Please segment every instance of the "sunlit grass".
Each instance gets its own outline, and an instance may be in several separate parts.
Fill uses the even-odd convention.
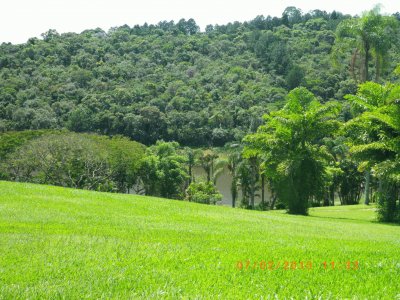
[[[138,196],[101,193],[37,185],[0,182],[0,299],[52,299],[56,298],[75,299],[90,298],[177,299],[181,298],[200,299],[253,299],[268,298],[321,299],[400,299],[400,227],[375,223],[373,207],[363,205],[342,207],[312,208],[309,217],[287,215],[280,212],[260,212]],[[259,263],[263,261],[281,265],[277,270],[261,270]],[[285,262],[297,261],[296,269],[283,269]],[[348,260],[354,268],[354,260],[359,262],[359,270],[346,270]],[[331,269],[330,261],[340,264],[341,269]],[[238,261],[243,263],[243,270],[237,270]],[[313,263],[311,268],[305,268],[306,261]],[[326,271],[322,265],[325,260],[329,264]],[[304,262],[304,268],[300,269],[300,262]],[[246,270],[247,259],[250,263]]]
[[[310,210],[310,216],[316,217],[329,218],[340,220],[340,219],[349,220],[354,220],[361,221],[363,220],[369,222],[377,222],[376,210],[376,206],[374,204],[368,205],[361,204],[359,205],[352,205],[328,207],[312,208]]]

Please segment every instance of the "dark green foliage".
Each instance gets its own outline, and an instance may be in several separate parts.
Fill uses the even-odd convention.
[[[66,125],[68,129],[77,132],[89,132],[93,130],[93,118],[92,113],[88,108],[82,107],[77,107],[77,108],[73,110],[70,114],[68,118],[68,121]]]
[[[48,134],[56,134],[61,132],[53,130],[28,130],[26,131],[12,131],[0,134],[0,162],[5,160],[8,154],[10,154],[16,150],[16,149],[32,139]]]
[[[100,29],[86,30],[80,34],[70,33],[58,34],[54,29],[44,33],[41,39],[33,38],[21,45],[0,44],[0,131],[32,129],[66,128],[78,132],[93,132],[109,135],[121,134],[148,145],[154,144],[157,140],[176,141],[182,145],[207,147],[222,146],[228,142],[237,141],[250,132],[254,132],[262,122],[261,116],[269,111],[281,108],[288,90],[303,85],[324,101],[347,94],[348,77],[347,63],[338,68],[332,67],[330,54],[335,41],[335,30],[338,22],[350,18],[337,12],[331,14],[317,10],[306,14],[294,7],[288,7],[280,18],[259,16],[249,22],[208,26],[206,32],[201,32],[193,19],[130,27],[126,25],[112,28],[107,32]],[[395,62],[394,48],[384,54]],[[393,66],[388,63],[386,71],[392,70]]]
[[[291,90],[303,84],[304,83],[305,71],[300,66],[296,65],[289,70],[289,71],[286,77],[287,85],[287,87]]]
[[[335,182],[338,187],[338,193],[340,201],[342,205],[354,204],[358,204],[360,200],[362,192],[362,185],[364,181],[364,176],[362,172],[358,171],[357,166],[353,161],[348,160],[344,160],[340,162],[340,172],[336,178]]]
[[[240,186],[242,195],[241,204],[243,208],[251,209],[255,209],[255,201],[256,193],[260,188],[260,161],[258,157],[250,155],[245,155],[245,158],[241,160],[237,167],[237,179]]]
[[[86,135],[91,139],[103,145],[107,150],[107,158],[112,175],[112,178],[115,183],[114,187],[118,192],[125,193],[130,191],[139,181],[138,172],[140,167],[141,161],[145,155],[145,146],[121,136],[114,136],[112,139],[105,136],[93,135]]]
[[[189,186],[186,191],[186,200],[193,202],[207,204],[215,204],[222,199],[222,195],[218,192],[213,183],[208,181],[209,182],[192,182]]]
[[[28,132],[24,136],[30,136],[31,140],[26,140],[17,147],[8,156],[6,160],[1,166],[1,170],[7,179],[39,183],[94,190],[126,192],[136,184],[139,163],[144,154],[144,147],[138,143],[130,141],[125,138],[110,138],[93,135],[70,133],[59,133],[43,132],[34,138]]]
[[[378,220],[384,222],[400,222],[400,211],[399,196],[400,190],[398,184],[386,180],[381,182],[378,192],[378,199],[377,203],[378,209]]]
[[[264,116],[265,125],[260,126],[256,133],[246,136],[244,140],[245,145],[244,156],[250,158],[258,157],[263,161],[261,165],[264,175],[272,181],[279,199],[287,205],[289,214],[307,214],[308,208],[315,199],[322,199],[325,185],[327,164],[334,159],[322,142],[323,138],[332,136],[339,127],[339,122],[335,120],[339,112],[339,105],[333,102],[322,105],[311,92],[304,88],[297,88],[289,93],[285,107],[281,110]]]
[[[140,173],[139,176],[144,187],[146,195],[159,196],[166,198],[179,199],[183,198],[185,183],[188,178],[189,178],[186,167],[186,158],[178,153],[179,144],[175,142],[168,142],[158,141],[155,145],[148,148],[146,154],[141,163]]]
[[[278,202],[276,205],[276,209],[279,209],[277,210],[282,209],[286,209],[286,207],[285,203],[281,202]]]
[[[271,71],[275,70],[277,74],[282,75],[286,73],[291,61],[286,41],[278,34],[272,32],[272,31],[268,31],[260,35],[254,49],[257,56],[260,60],[264,66],[267,71]]]
[[[398,213],[400,208],[398,187],[400,182],[400,111],[399,101],[400,95],[400,86],[390,83],[383,85],[371,82],[367,82],[360,85],[356,95],[349,95],[345,97],[350,101],[354,111],[358,115],[346,123],[346,134],[349,139],[350,149],[350,153],[355,161],[357,161],[359,170],[364,171],[377,179],[378,183],[378,187],[376,192],[379,208],[378,217],[381,221],[392,222],[398,220]],[[367,189],[369,196],[371,190]]]

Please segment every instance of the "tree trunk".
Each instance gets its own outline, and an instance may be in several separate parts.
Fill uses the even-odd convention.
[[[369,191],[370,189],[369,185],[370,187],[370,170],[368,170],[367,172],[366,170],[365,177],[365,204],[368,205],[369,205],[370,201],[370,196]]]
[[[274,207],[277,199],[277,197],[275,193],[272,197],[272,201],[270,207],[271,210],[275,208]]]
[[[397,188],[395,184],[393,183],[392,183],[389,189],[388,194],[388,202],[389,200],[388,207],[390,220],[388,221],[393,222],[396,220],[396,204]]]
[[[332,206],[336,205],[334,203],[335,198],[334,200],[335,196],[335,185],[332,185],[330,189],[330,205]]]
[[[254,211],[255,205],[255,187],[253,184],[251,187],[250,201],[251,209],[253,209]]]
[[[324,201],[323,206],[329,206],[330,202],[330,194],[329,189],[328,187],[328,192],[327,190],[324,194]]]
[[[375,69],[376,69],[375,82],[379,82],[380,78],[381,67],[381,63],[380,58],[378,54],[376,54]]]
[[[372,188],[370,183],[370,203],[373,202],[375,202],[373,195],[374,195],[374,191],[373,186]]]
[[[379,201],[380,203],[380,216],[383,221],[388,222],[394,222],[396,217],[396,201],[397,195],[398,193],[396,184],[393,183],[386,179],[385,178],[385,182],[382,185],[382,193]]]
[[[365,77],[363,81],[364,82],[368,81],[369,77],[369,71],[368,62],[369,58],[369,54],[366,50],[365,65]]]
[[[354,80],[357,81],[355,71],[355,67],[359,50],[356,48],[353,53],[350,66],[350,72]]]
[[[232,203],[232,207],[234,208],[236,204],[237,192],[237,183],[235,178],[232,178],[231,189]]]
[[[383,189],[382,188],[382,180],[380,177],[378,180],[378,199],[381,198],[382,196]],[[378,201],[380,200],[378,200],[376,200]]]
[[[365,46],[365,52],[363,69],[363,73],[362,82],[364,82],[368,81],[369,77],[369,65],[368,67],[369,59],[369,45],[366,41]]]
[[[192,166],[193,165],[189,164],[188,174],[189,176],[189,180],[188,178],[189,186],[191,184],[192,180]]]
[[[212,159],[211,163],[211,167],[210,171],[211,169],[209,176],[209,181],[211,181],[211,180],[214,176],[214,162]]]
[[[263,209],[264,209],[265,199],[265,175],[263,174],[261,174],[261,190],[262,194],[261,197],[261,201]]]

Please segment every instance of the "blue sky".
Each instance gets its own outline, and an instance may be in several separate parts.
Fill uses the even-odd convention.
[[[207,24],[225,24],[229,22],[250,20],[259,15],[281,16],[284,9],[288,6],[295,6],[306,12],[316,8],[330,12],[335,10],[354,15],[370,9],[377,3],[383,4],[383,13],[392,13],[400,11],[400,0],[377,0],[373,1],[365,0],[331,1],[299,0],[295,1],[285,0],[278,1],[260,0],[234,1],[202,0],[169,0],[165,1],[159,0],[95,0],[6,0],[1,4],[0,31],[0,42],[24,43],[31,37],[38,37],[49,29],[56,29],[59,33],[68,32],[77,32],[98,27],[107,30],[111,27],[127,24],[131,26],[145,23],[157,23],[162,20],[173,20],[177,21],[182,18],[194,18],[203,30]]]

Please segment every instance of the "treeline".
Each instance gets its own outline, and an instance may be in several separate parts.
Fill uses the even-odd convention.
[[[265,115],[263,124],[253,133],[246,135],[241,143],[230,143],[219,149],[193,149],[181,146],[176,142],[159,141],[154,145],[146,147],[123,137],[108,137],[89,134],[81,134],[64,131],[29,131],[4,133],[0,135],[2,161],[0,173],[2,179],[33,182],[112,192],[129,192],[174,199],[179,199],[215,205],[222,197],[216,189],[216,184],[223,170],[227,169],[232,179],[230,188],[233,207],[264,210],[284,207],[292,214],[307,214],[309,206],[333,206],[337,196],[342,205],[359,204],[363,193],[367,204],[373,202],[377,203],[379,220],[387,222],[400,222],[400,85],[388,83],[384,85],[368,81],[360,85],[356,94],[346,95],[346,104],[335,101],[321,103],[314,94],[303,87],[294,89],[288,94],[283,108]],[[354,117],[346,122],[339,117],[342,107],[348,105]],[[205,175],[203,179],[195,178],[193,171],[195,166],[203,168]],[[261,191],[261,203],[254,203],[257,191]],[[267,200],[265,187],[272,193]]]
[[[215,173],[217,169],[213,170],[214,181],[204,179],[196,183],[192,170],[195,165],[202,165],[205,171],[209,172],[218,156],[216,152],[212,152],[212,160],[209,159],[209,150],[204,151],[187,148],[181,148],[178,143],[159,141],[154,145],[147,148],[143,145],[121,136],[110,137],[91,134],[49,130],[27,131],[0,133],[0,179],[24,182],[29,182],[108,192],[133,193],[175,199],[186,199],[195,202],[213,204],[221,200],[221,196],[214,186],[216,178]]]
[[[174,141],[187,146],[222,146],[229,142],[241,140],[247,133],[254,132],[261,123],[263,114],[282,107],[288,91],[298,86],[306,87],[324,102],[330,99],[341,99],[346,94],[356,92],[357,79],[349,76],[352,47],[336,54],[336,67],[331,63],[336,37],[335,31],[339,22],[352,18],[337,12],[329,13],[317,10],[305,14],[292,6],[285,10],[280,18],[259,16],[248,22],[236,22],[223,25],[207,26],[206,32],[201,32],[193,19],[177,22],[161,22],[157,25],[125,26],[113,28],[106,32],[100,29],[86,30],[80,34],[70,33],[58,34],[54,29],[44,33],[42,39],[32,38],[22,45],[0,44],[0,131],[36,129],[67,129],[77,132],[94,132],[106,135],[123,135],[147,145],[154,144],[157,140]],[[379,71],[385,79],[390,75],[399,54],[391,48]],[[376,68],[372,65],[370,69],[371,77],[375,73]]]

